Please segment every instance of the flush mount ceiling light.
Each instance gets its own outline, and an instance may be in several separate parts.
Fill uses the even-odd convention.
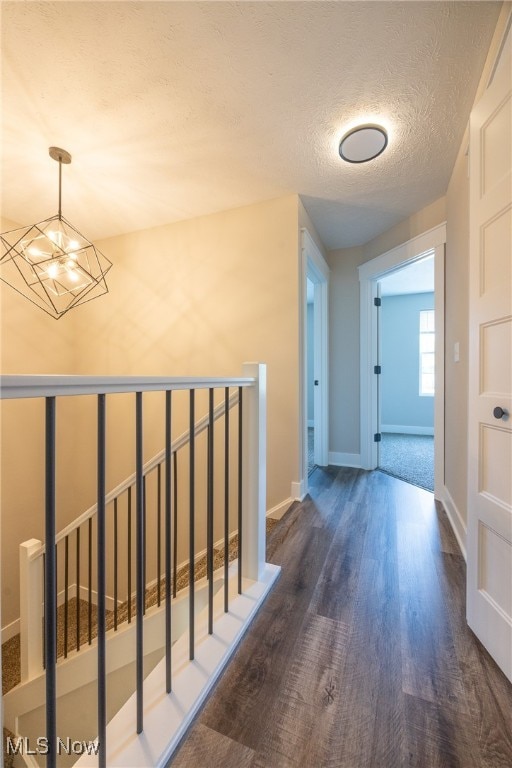
[[[379,156],[384,150],[388,143],[388,138],[386,130],[380,126],[371,124],[367,124],[354,127],[346,133],[341,140],[339,147],[339,153],[342,159],[351,163],[362,163],[367,162]]]
[[[61,215],[62,164],[71,164],[71,155],[65,150],[55,147],[49,147],[50,157],[59,163],[59,206],[57,214],[39,223],[6,232],[0,235],[2,254],[0,258],[0,279],[57,320],[73,308],[108,292],[105,276],[112,264],[99,250]]]

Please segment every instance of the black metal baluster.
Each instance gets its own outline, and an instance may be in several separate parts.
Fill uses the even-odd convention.
[[[46,547],[44,587],[45,595],[45,614],[44,618],[45,638],[46,701],[46,734],[48,750],[46,761],[47,768],[56,768],[56,749],[57,739],[56,716],[56,624],[57,612],[56,589],[55,511],[56,503],[56,466],[55,443],[56,405],[55,397],[46,397],[45,458],[45,539]]]
[[[118,605],[118,500],[116,497],[114,500],[114,630],[117,631]]]
[[[106,768],[106,723],[107,719],[106,702],[106,616],[105,611],[106,597],[106,511],[105,507],[106,485],[106,398],[105,394],[98,394],[98,434],[97,457],[97,608],[97,637],[98,659],[97,663],[98,679],[97,703],[99,756],[98,764],[100,768]]]
[[[127,544],[128,548],[127,557],[128,561],[127,566],[127,577],[128,607],[128,623],[131,623],[132,613],[132,489],[131,485],[128,489],[127,534]]]
[[[243,435],[242,420],[243,416],[242,387],[239,387],[238,426],[238,594],[242,594],[242,537],[243,533],[242,528],[242,443]]]
[[[80,526],[76,530],[76,648],[78,652],[80,648],[80,623],[81,613],[80,609],[81,605],[80,598]]]
[[[46,645],[45,640],[45,626],[46,604],[46,591],[44,588],[43,593],[43,625],[42,629],[43,641],[43,660],[42,658],[43,665],[43,669],[46,669],[46,653],[45,649]],[[43,581],[43,585],[45,582],[46,567],[45,558],[45,553],[43,553],[43,575],[42,573]]]
[[[59,620],[58,605],[59,607],[58,594],[58,543],[55,543],[55,594],[56,616],[56,626],[58,631]]]
[[[136,392],[136,399],[136,665],[137,733],[140,734],[143,730],[143,623],[145,596],[144,567],[145,535],[144,503],[143,452],[143,431],[142,392]]]
[[[225,387],[225,451],[225,478],[225,495],[224,518],[224,611],[228,613],[229,593],[229,573],[228,575],[229,567],[229,482],[230,478],[229,463],[229,387]]]
[[[176,597],[177,589],[177,563],[178,557],[177,553],[178,539],[178,522],[177,518],[178,514],[178,475],[177,452],[176,449],[173,453],[173,538],[173,597]]]
[[[207,524],[207,562],[208,584],[208,633],[213,635],[213,536],[214,496],[213,492],[214,488],[214,388],[209,388],[209,418],[208,441],[208,467],[207,471],[208,477]]]
[[[159,463],[157,466],[157,604],[159,608],[161,604],[161,466]]]
[[[92,518],[90,517],[88,521],[88,644],[91,645],[92,641]]]
[[[192,388],[190,391],[190,413],[189,436],[190,465],[189,480],[190,489],[189,498],[189,605],[189,656],[190,660],[194,660],[194,651],[195,639],[194,635],[195,625],[195,610],[194,606],[195,590],[194,580],[195,572],[195,532],[194,528],[195,510],[195,403],[195,392]]]
[[[64,576],[65,580],[64,593],[64,658],[67,658],[68,652],[68,596],[69,574],[69,539],[67,535],[65,538],[65,553]]]
[[[143,613],[145,616],[146,608],[146,585],[147,581],[146,576],[146,548],[147,544],[146,531],[147,511],[146,500],[146,477],[144,474],[143,479],[143,524],[144,528],[143,537],[143,587],[144,588]]]
[[[172,415],[172,394],[170,390],[166,392],[166,411],[165,422],[166,426],[165,441],[165,634],[166,656],[166,692],[170,693],[172,689],[172,661],[171,657],[172,639],[172,617],[171,594],[171,467]]]

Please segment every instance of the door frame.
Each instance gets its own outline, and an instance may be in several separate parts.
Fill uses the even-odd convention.
[[[434,254],[436,347],[435,358],[436,373],[435,378],[436,390],[434,406],[434,440],[435,454],[434,477],[434,496],[439,499],[443,497],[444,483],[444,327],[445,301],[444,268],[446,233],[446,222],[359,266],[360,294],[360,422],[361,426],[360,443],[361,467],[369,470],[378,468],[378,444],[374,440],[374,434],[379,431],[378,418],[378,390],[376,376],[372,371],[377,362],[378,349],[377,314],[374,310],[374,300],[377,296],[377,283],[382,277],[430,255]]]
[[[317,245],[306,228],[301,228],[301,317],[300,328],[301,372],[301,406],[300,425],[302,450],[301,451],[301,471],[303,496],[307,493],[308,477],[307,360],[307,278],[314,284],[314,376],[320,383],[315,389],[314,417],[315,421],[315,461],[320,465],[325,467],[328,463],[329,429],[329,388],[328,384],[329,366],[328,330],[329,326],[328,294],[330,270]]]

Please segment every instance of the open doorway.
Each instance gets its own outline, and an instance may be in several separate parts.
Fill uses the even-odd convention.
[[[384,277],[406,266],[422,260],[428,256],[433,256],[434,266],[435,298],[434,316],[435,320],[435,375],[434,422],[434,496],[439,499],[444,498],[444,306],[445,299],[444,286],[444,266],[446,235],[446,225],[442,224],[359,266],[360,291],[360,326],[361,330],[360,363],[360,407],[361,431],[360,435],[361,467],[365,469],[375,469],[378,465],[379,430],[378,363],[378,284]]]
[[[435,301],[434,258],[433,254],[382,277],[378,284],[380,304],[377,312],[379,369],[378,382],[378,435],[378,467],[387,473],[432,492],[434,491],[434,414],[435,392]]]

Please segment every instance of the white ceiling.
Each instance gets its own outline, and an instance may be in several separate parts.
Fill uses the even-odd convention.
[[[384,296],[431,292],[434,291],[434,257],[428,257],[400,269],[388,275],[380,280],[381,295]]]
[[[93,239],[154,226],[293,193],[299,193],[328,249],[362,244],[445,193],[501,3],[490,2],[278,2],[2,2],[2,215],[23,224],[38,221],[57,211],[57,165],[47,156],[50,144],[63,147],[73,154],[73,165],[64,168],[63,214]],[[382,122],[391,134],[386,152],[368,165],[348,165],[336,153],[342,133],[359,118]]]

